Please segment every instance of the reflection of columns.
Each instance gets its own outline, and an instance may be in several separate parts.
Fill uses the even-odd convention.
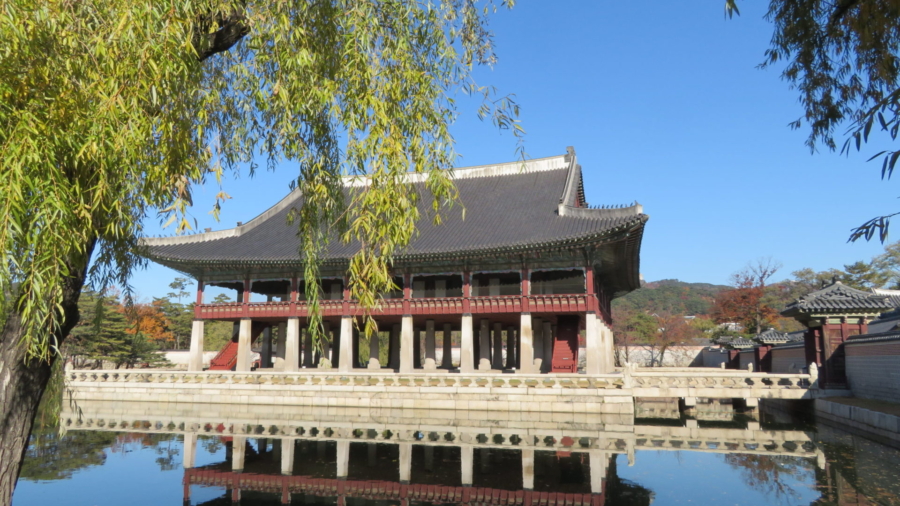
[[[204,320],[193,320],[192,327],[188,367],[188,371],[203,371],[203,366],[204,331]]]
[[[293,474],[293,469],[295,457],[295,450],[296,442],[292,439],[286,438],[281,441],[281,475],[289,476]]]
[[[471,446],[460,446],[461,456],[461,482],[463,486],[472,486],[473,480],[474,448]]]
[[[607,476],[609,462],[610,460],[609,456],[606,452],[598,450],[590,450],[589,457],[591,492],[594,494],[603,494],[603,483]]]
[[[422,367],[427,370],[434,370],[437,366],[436,362],[435,337],[435,321],[430,319],[426,320],[425,351],[425,361]]]
[[[340,372],[350,372],[353,367],[352,359],[353,359],[352,353],[353,349],[352,341],[353,335],[353,324],[351,316],[343,316],[341,320],[339,354],[338,360]]]
[[[493,345],[492,368],[502,370],[504,366],[503,363],[503,339],[502,334],[503,332],[502,323],[496,321],[493,326]]]
[[[336,476],[339,478],[345,478],[348,476],[349,462],[349,456],[350,442],[345,440],[343,441],[340,440],[336,442],[337,449],[336,462]]]
[[[543,324],[542,319],[538,318],[532,318],[533,340],[533,349],[534,357],[532,369],[532,373],[540,373],[543,367],[542,364],[544,360],[543,329]],[[541,365],[537,365],[537,360],[541,360]],[[523,361],[524,359],[524,353],[523,355]]]
[[[411,315],[403,315],[401,321],[400,344],[399,348],[400,358],[400,366],[399,371],[402,373],[409,373],[413,372],[414,366],[414,338],[413,319]]]
[[[390,354],[389,361],[389,367],[393,369],[399,369],[400,365],[400,346],[401,324],[393,324],[390,333],[389,350]]]
[[[282,332],[283,326],[279,326],[279,352],[283,354],[284,360],[284,365],[283,370],[287,372],[296,372],[299,368],[299,353],[300,335],[299,318],[290,318],[287,323],[286,330]]]
[[[608,372],[605,367],[605,361],[602,355],[603,336],[601,334],[600,323],[595,312],[589,310],[585,317],[585,337],[586,361],[585,372],[588,374],[603,374]]]
[[[185,433],[183,443],[183,468],[187,469],[195,467],[195,460],[197,441],[197,433]]]
[[[544,360],[542,366],[542,372],[550,372],[552,368],[552,363],[554,339],[555,337],[553,330],[553,326],[550,321],[543,321],[543,332]]]
[[[368,369],[380,369],[381,365],[379,361],[380,352],[379,333],[376,322],[375,330],[368,336],[369,344],[369,354]]]
[[[534,490],[534,449],[523,449],[521,452],[523,484],[523,490]]]
[[[529,374],[534,372],[533,362],[534,358],[532,319],[530,313],[522,313],[520,317],[519,340],[519,351],[521,359],[520,368],[517,372]]]
[[[491,368],[490,352],[491,354],[489,328],[489,320],[485,319],[481,319],[480,324],[479,347],[480,353],[478,369],[481,370],[490,370]]]
[[[232,470],[235,472],[242,472],[244,468],[244,464],[246,447],[246,436],[234,436],[232,443]]]
[[[509,326],[506,333],[506,369],[512,369],[516,368],[516,336],[515,327]]]
[[[412,443],[399,443],[399,472],[400,482],[403,484],[408,484],[410,480],[412,459]]]
[[[434,455],[435,447],[432,445],[425,445],[423,449],[424,455],[424,468],[428,473],[433,472],[434,468]]]
[[[459,368],[462,373],[470,373],[474,371],[474,346],[473,323],[473,318],[471,314],[463,314],[461,318],[460,351],[460,361]]]
[[[304,336],[303,345],[303,367],[307,368],[311,368],[314,364],[313,357],[314,353],[313,350],[312,333],[310,329],[304,329],[303,332]]]
[[[442,339],[443,351],[441,368],[452,369],[452,325],[446,322],[443,326],[443,341]]]
[[[235,371],[240,372],[250,371],[251,367],[251,337],[252,321],[248,317],[240,320],[240,325],[238,345],[237,359]]]

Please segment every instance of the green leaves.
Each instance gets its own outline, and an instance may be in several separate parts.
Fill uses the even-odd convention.
[[[458,113],[451,94],[463,86],[482,89],[470,80],[473,66],[495,62],[486,15],[495,9],[492,1],[450,0],[411,1],[337,0],[254,2],[219,0],[165,3],[136,0],[92,0],[56,3],[33,0],[8,0],[0,14],[0,185],[0,304],[21,311],[27,327],[24,343],[33,357],[48,358],[51,352],[49,335],[60,330],[64,289],[93,260],[89,273],[96,287],[127,286],[129,273],[145,261],[138,255],[143,220],[153,213],[180,232],[193,228],[188,215],[193,186],[209,177],[256,168],[254,159],[262,154],[269,169],[286,161],[299,168],[296,186],[306,197],[295,213],[306,279],[317,279],[320,250],[330,238],[358,242],[365,247],[350,264],[351,292],[367,309],[377,306],[378,294],[390,288],[393,257],[414,237],[420,199],[430,199],[431,219],[440,222],[440,212],[456,200],[456,191],[446,172],[457,159],[448,125]],[[499,128],[508,128],[521,139],[517,105],[511,98],[485,94],[485,111]],[[427,195],[410,194],[404,184],[409,173],[426,173]],[[370,179],[345,196],[341,176],[362,174]],[[309,283],[307,296],[315,308],[319,289]],[[211,212],[217,216],[226,193],[218,193]]]

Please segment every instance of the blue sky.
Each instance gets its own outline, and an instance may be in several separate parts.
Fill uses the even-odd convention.
[[[865,161],[879,146],[845,156],[825,150],[812,155],[804,143],[808,131],[791,131],[787,125],[802,114],[797,95],[779,78],[779,69],[757,70],[771,36],[772,26],[763,20],[766,6],[759,2],[741,2],[742,16],[725,20],[723,2],[622,2],[558,0],[521,2],[511,11],[500,11],[491,20],[500,62],[491,70],[478,70],[477,80],[514,94],[521,105],[528,155],[536,158],[564,153],[566,146],[574,146],[584,173],[587,198],[591,204],[641,203],[650,217],[643,240],[641,272],[647,280],[674,278],[694,282],[727,283],[730,275],[754,259],[770,256],[783,264],[778,280],[805,266],[821,270],[872,257],[883,250],[878,242],[845,243],[851,228],[873,217],[900,209],[894,183],[880,180],[880,163]],[[226,203],[218,224],[207,213],[218,190],[214,185],[196,190],[195,201],[199,228],[227,229],[260,213],[285,195],[297,169],[285,163],[275,173],[259,172],[253,179],[225,180],[224,189],[234,198]],[[476,118],[474,102],[465,102],[453,130],[462,167],[515,159],[515,138]],[[134,287],[143,298],[164,295],[176,272],[154,265],[133,277]],[[146,224],[150,235],[161,232],[154,218]]]

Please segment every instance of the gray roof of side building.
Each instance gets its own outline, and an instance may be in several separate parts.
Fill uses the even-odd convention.
[[[824,313],[836,313],[857,311],[867,313],[880,312],[885,311],[894,307],[888,296],[875,294],[858,290],[842,284],[839,280],[819,290],[810,293],[790,304],[780,313],[784,316],[793,316],[815,312]]]
[[[629,243],[619,248],[619,255],[631,256],[628,278],[634,277],[632,290],[639,285],[639,248],[644,226],[648,218],[639,204],[613,208],[589,208],[583,197],[581,169],[576,162],[574,150],[565,155],[499,165],[455,169],[453,175],[461,203],[442,213],[442,223],[435,226],[429,218],[431,201],[423,196],[419,204],[422,218],[417,225],[418,233],[409,246],[397,255],[397,262],[466,257],[470,255],[489,255],[504,251],[529,252],[545,248],[594,243]],[[184,272],[197,273],[198,265],[297,264],[300,260],[296,226],[287,224],[287,214],[303,199],[299,191],[294,191],[273,207],[253,220],[234,229],[183,236],[146,239],[142,242],[147,258]],[[331,240],[322,256],[323,261],[344,262],[359,250],[359,244]],[[364,185],[364,178],[345,178],[345,199]],[[427,194],[421,175],[410,174],[411,190]]]

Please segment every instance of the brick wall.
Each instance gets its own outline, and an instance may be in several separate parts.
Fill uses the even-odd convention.
[[[854,396],[891,402],[900,402],[900,336],[859,339],[845,343],[846,357],[846,372],[849,384]]]
[[[772,357],[771,368],[771,373],[795,373],[803,369],[808,365],[805,362],[805,349],[803,343],[797,345],[783,346],[778,346],[774,347],[769,351]],[[793,363],[794,369],[790,370]]]

